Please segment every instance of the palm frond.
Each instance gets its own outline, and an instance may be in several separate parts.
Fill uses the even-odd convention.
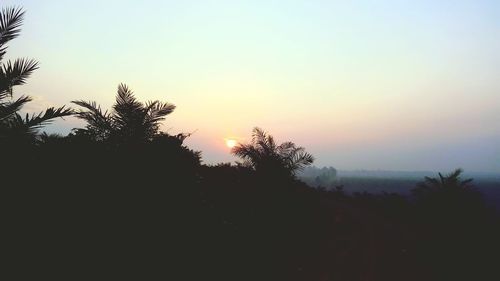
[[[243,144],[238,144],[231,149],[231,151],[233,154],[242,158],[249,158],[253,155],[255,151],[253,147],[254,146]]]
[[[254,144],[255,148],[261,151],[266,154],[272,154],[276,152],[276,144],[273,137],[265,132],[265,131],[257,127],[256,126],[253,130],[252,139],[252,143]]]
[[[90,126],[99,127],[105,129],[111,129],[112,125],[111,122],[111,118],[107,111],[103,112],[96,102],[88,102],[82,100],[78,101],[73,101],[71,102],[88,110],[80,110],[75,112],[76,117],[86,121]]]
[[[300,147],[293,149],[289,157],[289,162],[290,170],[293,172],[301,170],[306,166],[311,165],[314,161],[314,157],[310,154],[306,152],[304,148]]]
[[[277,146],[273,136],[269,135],[267,135],[267,136],[264,141],[265,141],[265,148],[269,150],[271,152],[275,152]]]
[[[48,108],[43,112],[36,114],[31,115],[27,114],[23,121],[27,127],[37,129],[52,122],[54,118],[59,118],[75,114],[73,110],[69,108],[65,108],[65,106],[57,108],[52,107]]]
[[[442,173],[438,173],[438,177],[424,177],[424,181],[417,183],[417,187],[411,190],[413,193],[418,196],[433,192],[442,192],[447,191],[460,192],[473,189],[472,183],[473,179],[469,179],[461,180],[460,176],[463,171],[462,169],[457,169],[452,172],[448,174],[444,175]]]
[[[134,96],[132,91],[124,84],[120,84],[118,87],[116,101],[113,107],[114,112],[113,119],[119,129],[124,129],[126,128],[133,129],[131,128],[138,129],[143,122],[145,115],[143,108],[144,106],[142,103],[138,102]]]
[[[25,84],[26,80],[38,67],[38,62],[32,59],[21,58],[14,61],[15,62],[9,61],[1,66],[0,75],[0,99],[4,98],[8,95],[12,96],[12,87]]]
[[[149,134],[155,134],[159,127],[159,122],[163,121],[168,114],[172,113],[175,108],[175,105],[169,103],[165,103],[158,101],[151,101],[146,103],[144,110],[144,126],[149,132]]]
[[[107,111],[103,112],[96,102],[88,102],[82,100],[78,101],[72,101],[72,103],[82,107],[87,110],[80,110],[75,113],[77,118],[81,119],[87,122],[86,128],[79,131],[89,136],[91,136],[95,140],[104,140],[108,138],[111,134],[114,128],[112,116]]]
[[[86,129],[88,133],[98,139],[112,139],[124,143],[130,142],[134,143],[147,141],[151,141],[158,134],[160,123],[166,115],[172,113],[175,108],[173,104],[156,101],[151,101],[144,104],[138,101],[129,87],[123,83],[118,86],[116,100],[110,113],[102,111],[100,107],[95,102],[77,101],[71,102],[87,109],[76,112],[78,118],[85,120],[88,123]]]
[[[438,186],[440,185],[440,181],[438,179],[425,176],[424,179],[425,179],[425,183],[427,183],[431,185],[432,186]]]
[[[252,143],[256,144],[260,142],[265,142],[266,134],[267,136],[266,132],[258,127],[256,127],[253,129],[252,136]]]
[[[0,104],[0,121],[5,120],[5,119],[10,117],[15,113],[21,109],[24,104],[32,100],[33,99],[27,96],[22,96],[13,102],[11,102]]]
[[[148,115],[151,120],[162,120],[164,119],[159,119],[171,113],[175,110],[176,106],[172,104],[165,102],[155,101],[151,102],[151,101],[147,103],[146,104],[146,111]]]
[[[256,170],[263,169],[273,173],[273,171],[280,173],[284,170],[290,175],[294,175],[295,172],[313,163],[314,158],[311,154],[307,153],[303,147],[296,147],[294,143],[290,142],[285,142],[279,145],[277,145],[273,137],[260,128],[254,127],[252,134],[252,140],[250,144],[239,144],[232,149],[231,153],[243,159],[246,163],[250,163],[250,167]]]
[[[277,152],[282,156],[284,156],[289,155],[292,150],[295,149],[295,144],[292,142],[288,142],[290,141],[280,144],[277,148]]]
[[[464,171],[460,168],[458,168],[456,169],[452,172],[445,177],[452,179],[450,178],[458,179],[462,173]]]
[[[24,12],[21,8],[17,7],[12,7],[8,8],[3,8],[0,12],[0,62],[5,54],[6,50],[5,44],[19,35],[21,30],[20,28],[22,24],[23,20]]]
[[[131,89],[129,89],[127,85],[123,83],[122,83],[118,86],[116,102],[118,104],[130,104],[136,102],[136,100]]]

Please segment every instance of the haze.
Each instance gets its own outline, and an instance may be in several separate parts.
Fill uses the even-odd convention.
[[[180,1],[3,1],[1,6],[22,6],[27,12],[22,35],[10,44],[8,58],[28,57],[37,59],[41,64],[26,86],[17,89],[38,99],[24,110],[30,112],[84,98],[96,101],[108,109],[112,105],[119,82],[127,83],[141,100],[160,99],[177,105],[176,111],[167,118],[163,129],[171,133],[194,132],[187,143],[191,148],[202,150],[205,163],[235,160],[230,155],[224,140],[246,141],[255,125],[264,128],[281,141],[292,140],[316,156],[316,166],[331,165],[341,169],[448,170],[458,167],[471,171],[500,172],[500,1]],[[50,126],[49,131],[68,133],[70,128],[84,125],[73,118]]]

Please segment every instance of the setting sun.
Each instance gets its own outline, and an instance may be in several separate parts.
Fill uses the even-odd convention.
[[[226,145],[228,148],[232,148],[237,145],[237,141],[233,139],[225,139]]]

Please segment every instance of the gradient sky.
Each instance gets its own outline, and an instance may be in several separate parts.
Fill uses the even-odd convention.
[[[10,43],[8,58],[31,57],[39,60],[41,67],[17,93],[30,94],[37,99],[25,110],[36,111],[50,105],[61,105],[77,99],[94,100],[108,109],[114,100],[117,85],[121,82],[128,84],[140,100],[158,99],[176,104],[179,108],[168,117],[163,129],[171,133],[194,132],[187,142],[190,147],[203,151],[204,162],[234,161],[224,144],[224,138],[248,139],[253,126],[263,127],[281,141],[290,140],[304,147],[316,156],[316,165],[330,165],[342,169],[449,170],[460,166],[470,171],[500,172],[500,1],[460,0],[424,1],[239,1],[235,0],[219,1],[88,1],[46,0],[20,1],[2,0],[1,6],[17,5],[27,10],[22,36]],[[70,118],[49,127],[53,131],[67,133],[70,128],[82,126],[81,122]]]

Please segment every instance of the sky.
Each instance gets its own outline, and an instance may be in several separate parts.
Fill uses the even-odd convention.
[[[1,6],[21,6],[27,11],[22,34],[9,45],[8,58],[26,57],[38,59],[40,66],[25,86],[16,88],[16,94],[30,94],[36,100],[24,108],[28,112],[39,111],[48,106],[69,105],[72,100],[93,100],[107,108],[112,107],[118,83],[126,83],[141,101],[157,99],[174,103],[178,107],[165,121],[162,129],[170,133],[194,133],[186,142],[191,148],[202,151],[205,164],[234,161],[224,140],[248,141],[253,127],[261,127],[281,141],[291,140],[316,156],[315,165],[349,169],[449,171],[460,166],[467,171],[500,173],[500,4],[498,0],[384,1],[292,1],[242,1],[232,0],[210,1],[110,0],[104,1],[30,0],[22,1],[2,0]],[[47,130],[67,134],[71,128],[85,126],[79,120],[67,118],[50,126]]]

